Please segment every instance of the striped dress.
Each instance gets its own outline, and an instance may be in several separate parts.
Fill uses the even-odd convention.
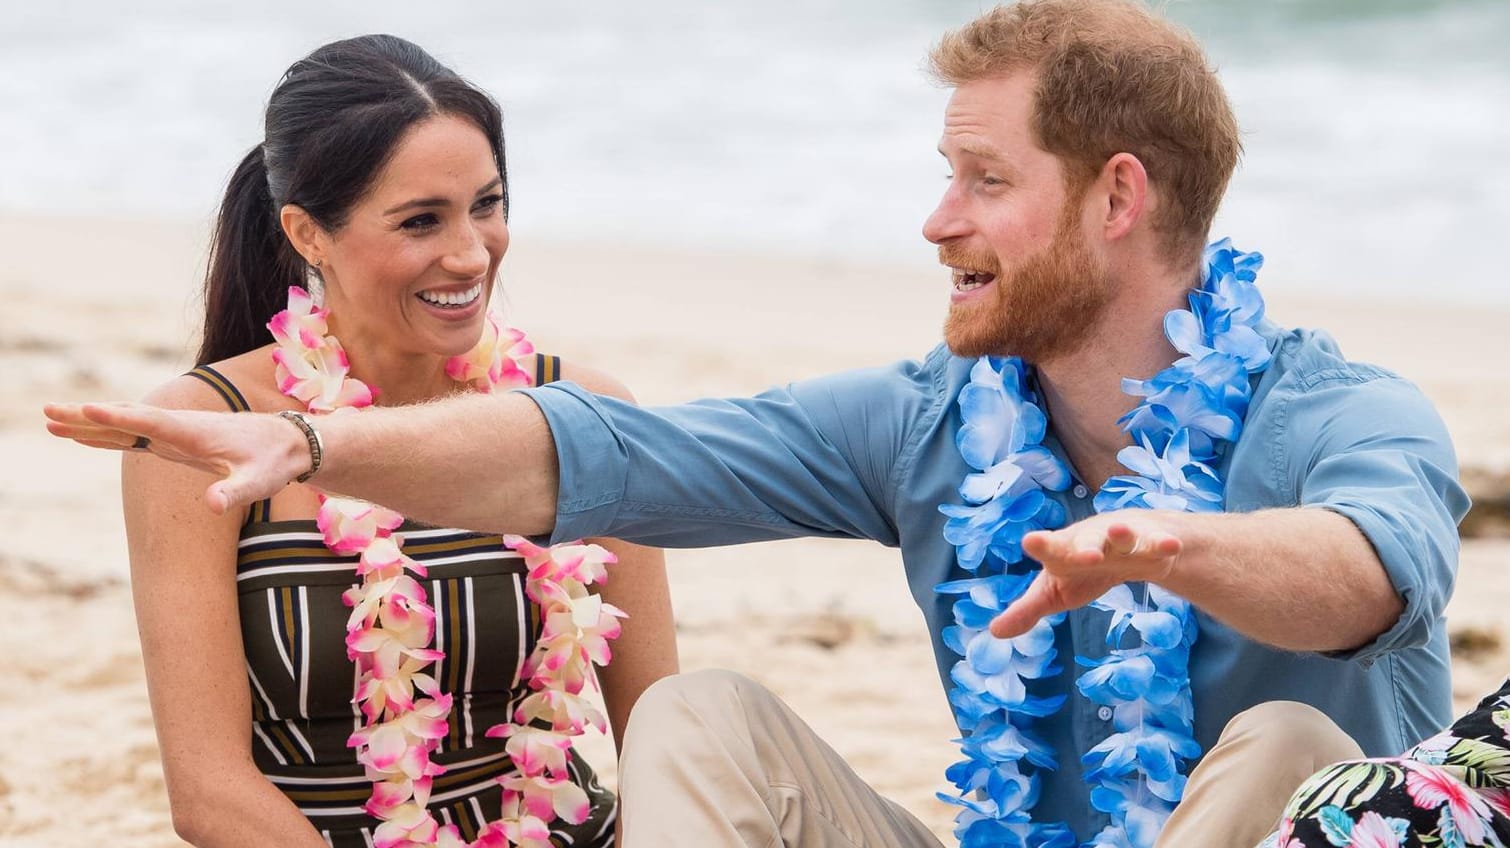
[[[344,647],[349,608],[340,601],[343,591],[357,584],[354,556],[338,556],[326,548],[314,520],[270,521],[267,500],[254,505],[238,543],[237,574],[240,619],[252,704],[253,759],[262,773],[296,804],[334,848],[370,846],[377,821],[361,809],[373,790],[346,739],[363,724],[352,697],[357,672]],[[401,528],[405,553],[426,566],[430,575],[421,581],[436,612],[435,646],[447,655],[429,671],[454,699],[449,731],[431,758],[448,769],[434,780],[430,809],[443,824],[456,824],[465,840],[473,840],[481,824],[500,816],[501,790],[494,779],[514,771],[501,739],[486,738],[487,728],[506,721],[530,690],[521,679],[524,660],[533,649],[541,627],[537,607],[524,595],[524,559],[503,546],[501,537],[406,523]],[[611,846],[617,802],[579,758],[572,758],[572,778],[588,792],[593,811],[585,823],[573,827],[557,820],[553,841],[560,846]],[[249,408],[239,391],[219,373],[204,365],[189,373],[213,387],[235,411]],[[553,381],[560,367],[558,358],[540,356],[536,384]]]

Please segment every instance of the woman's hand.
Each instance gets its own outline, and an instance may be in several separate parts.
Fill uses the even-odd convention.
[[[266,498],[281,490],[288,482],[309,469],[311,460],[307,440],[295,425],[276,416],[265,414],[172,410],[134,403],[49,404],[44,407],[49,433],[93,448],[146,451],[170,461],[210,472],[222,478],[206,489],[205,500],[216,514]]]

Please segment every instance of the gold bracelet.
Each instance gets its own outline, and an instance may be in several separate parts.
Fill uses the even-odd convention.
[[[307,441],[311,456],[311,466],[309,470],[299,475],[294,482],[303,483],[309,480],[320,470],[323,459],[323,443],[319,433],[306,414],[297,411],[285,410],[278,412],[279,416],[291,422],[301,430]]]

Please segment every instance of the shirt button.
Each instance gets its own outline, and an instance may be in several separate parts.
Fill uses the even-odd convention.
[[[1084,485],[1078,484],[1073,487],[1073,493],[1076,498],[1084,498],[1088,495],[1088,490]]]
[[[1113,715],[1113,711],[1111,707],[1107,706],[1101,706],[1097,713],[1098,718],[1103,721],[1108,721],[1112,719]]]

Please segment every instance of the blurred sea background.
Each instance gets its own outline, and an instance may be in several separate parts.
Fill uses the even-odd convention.
[[[492,92],[505,107],[515,236],[792,255],[920,268],[935,261],[918,230],[943,186],[944,163],[934,150],[946,93],[926,80],[921,63],[930,43],[986,6],[957,0],[769,0],[759,3],[640,0],[636,2],[258,2],[56,0],[48,3],[6,3],[0,19],[0,214],[207,219],[234,164],[261,137],[260,110],[284,67],[325,40],[382,30],[411,38]],[[1219,68],[1242,124],[1247,151],[1215,231],[1268,255],[1267,286],[1412,300],[1510,303],[1510,277],[1503,260],[1510,204],[1510,3],[1505,0],[1187,0],[1162,7],[1198,35]]]

